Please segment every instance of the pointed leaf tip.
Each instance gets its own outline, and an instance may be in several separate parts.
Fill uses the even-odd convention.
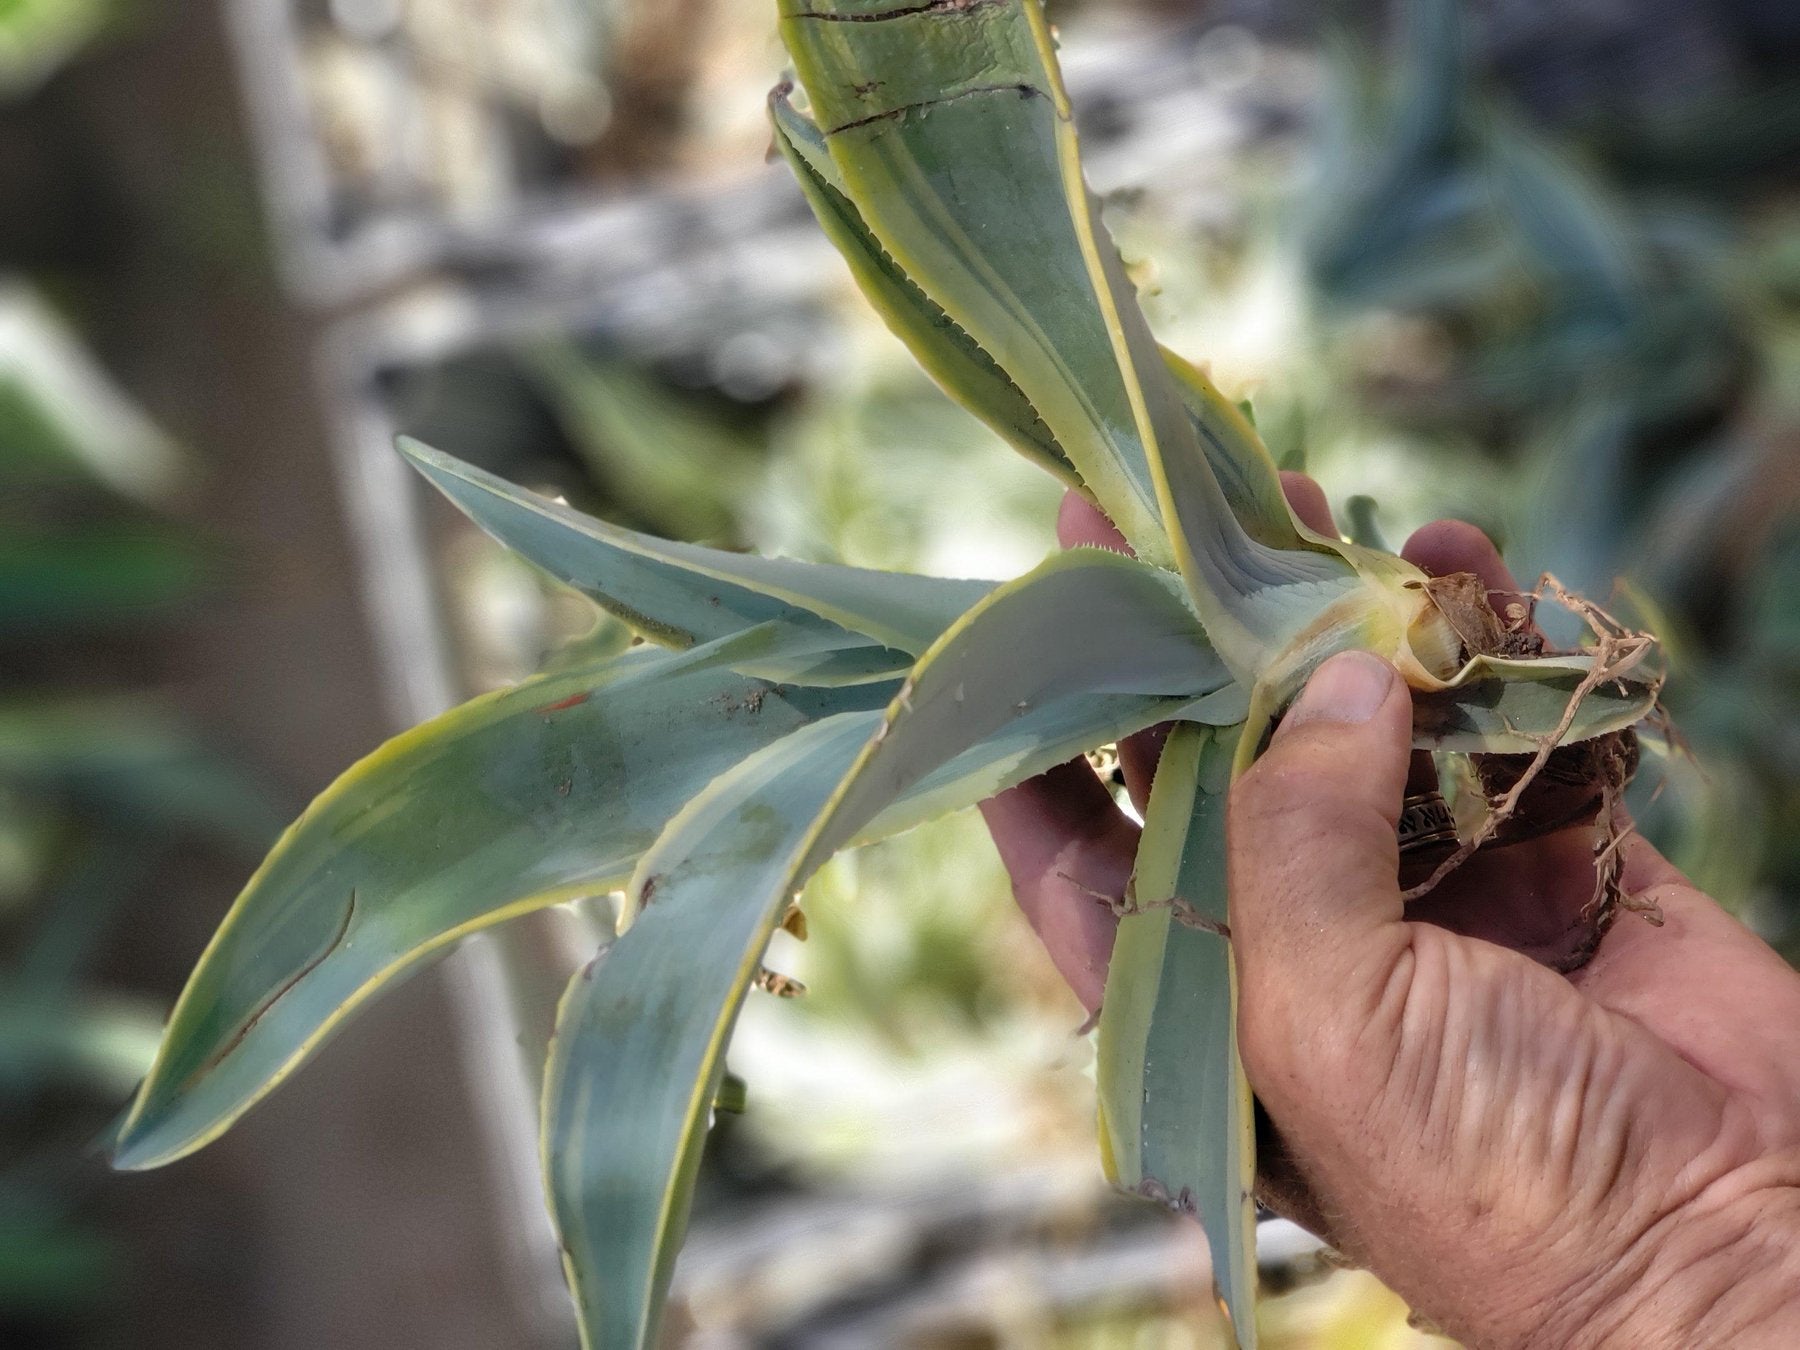
[[[932,578],[869,569],[729,552],[647,535],[604,522],[520,488],[488,472],[413,441],[403,441],[401,450],[426,478],[488,534],[556,578],[576,588],[654,642],[678,648],[734,634],[753,625],[774,620],[849,634],[914,656],[993,587],[988,581]]]

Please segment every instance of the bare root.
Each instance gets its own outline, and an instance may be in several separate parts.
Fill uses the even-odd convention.
[[[1438,864],[1425,880],[1403,892],[1403,899],[1410,902],[1428,894],[1492,839],[1517,811],[1525,793],[1542,772],[1574,722],[1583,701],[1598,687],[1616,680],[1638,665],[1655,645],[1654,636],[1625,627],[1596,604],[1570,592],[1553,575],[1545,573],[1536,591],[1526,594],[1533,604],[1545,594],[1585,620],[1594,635],[1593,665],[1571,694],[1557,726],[1547,735],[1535,738],[1538,749],[1525,769],[1504,793],[1489,802],[1488,812],[1474,832]],[[1614,905],[1630,905],[1619,884],[1622,865],[1620,846],[1629,832],[1618,809],[1630,772],[1622,757],[1614,754],[1600,764],[1600,809],[1596,822],[1599,829],[1596,851],[1596,894],[1590,908],[1602,923]],[[1530,611],[1520,604],[1522,615]]]

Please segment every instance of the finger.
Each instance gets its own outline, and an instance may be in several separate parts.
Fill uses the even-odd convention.
[[[1291,471],[1281,471],[1280,476],[1282,490],[1290,506],[1303,524],[1317,533],[1336,538],[1338,533],[1329,503],[1322,489],[1314,480],[1307,475]]]
[[[1117,919],[1111,900],[1122,902],[1136,852],[1138,830],[1117,807],[1110,794],[1085,760],[1073,760],[979,804],[982,815],[1011,881],[1015,899],[1061,974],[1089,1011],[1099,1008]]]
[[[1228,860],[1233,942],[1243,982],[1246,1038],[1251,1038],[1252,1006],[1274,1009],[1278,1020],[1317,1024],[1321,1009],[1301,1007],[1329,989],[1331,1021],[1367,990],[1354,987],[1385,978],[1375,948],[1405,944],[1395,831],[1410,764],[1411,703],[1405,687],[1389,664],[1365,652],[1346,652],[1322,664],[1287,714],[1267,751],[1232,789],[1228,818]]]
[[[1097,506],[1080,493],[1072,489],[1065,493],[1059,507],[1056,529],[1058,541],[1063,547],[1096,546],[1131,555],[1133,551],[1121,533]]]
[[[1431,576],[1444,576],[1460,572],[1474,573],[1488,589],[1490,602],[1498,613],[1504,615],[1506,603],[1518,601],[1520,587],[1495,546],[1483,531],[1468,522],[1447,519],[1432,522],[1413,532],[1401,550],[1401,556]]]
[[[1160,723],[1120,740],[1118,747],[1120,766],[1130,800],[1141,818],[1147,807],[1156,768],[1173,723]]]

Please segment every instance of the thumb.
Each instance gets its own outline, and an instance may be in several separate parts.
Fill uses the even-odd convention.
[[[1395,832],[1409,772],[1412,706],[1405,685],[1388,663],[1363,651],[1335,655],[1317,670],[1278,728],[1268,750],[1231,790],[1228,820],[1228,857],[1233,943],[1245,994],[1274,995],[1280,1004],[1311,996],[1329,999],[1337,1010],[1356,997],[1358,983],[1374,998],[1390,967],[1381,960],[1405,945]]]

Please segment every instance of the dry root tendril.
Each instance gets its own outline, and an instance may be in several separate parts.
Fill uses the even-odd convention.
[[[762,966],[752,981],[753,987],[782,999],[803,997],[807,991],[805,986],[800,980]]]
[[[1123,918],[1165,908],[1170,909],[1173,918],[1184,926],[1211,933],[1229,941],[1231,936],[1229,925],[1212,919],[1201,913],[1193,903],[1178,895],[1147,903],[1138,901],[1133,895],[1115,896],[1088,886],[1066,872],[1058,870],[1055,875],[1076,889],[1108,907],[1116,917]]]
[[[1594,635],[1592,667],[1572,693],[1557,727],[1548,735],[1535,738],[1538,749],[1525,769],[1504,793],[1489,799],[1487,813],[1478,827],[1421,882],[1402,893],[1408,902],[1424,897],[1490,841],[1516,812],[1527,789],[1538,778],[1575,720],[1582,702],[1596,689],[1625,675],[1648,655],[1657,641],[1651,634],[1627,628],[1598,605],[1567,590],[1552,574],[1544,573],[1535,592],[1521,593],[1520,602],[1508,606],[1507,632],[1516,634],[1544,595],[1583,619]],[[1621,846],[1632,830],[1619,809],[1631,771],[1625,753],[1613,745],[1597,765],[1600,805],[1595,820],[1595,893],[1585,912],[1594,920],[1596,934],[1603,932],[1618,907],[1643,914],[1651,923],[1661,924],[1661,913],[1653,901],[1641,901],[1625,893],[1621,880],[1623,868]],[[1668,720],[1658,704],[1653,716],[1670,731]]]

